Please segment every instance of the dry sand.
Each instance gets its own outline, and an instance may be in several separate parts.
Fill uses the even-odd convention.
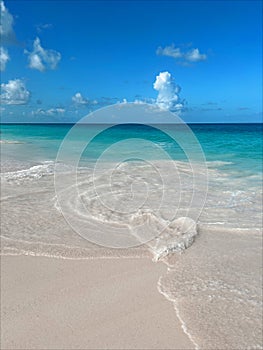
[[[171,303],[166,300],[157,290],[157,283],[160,275],[165,273],[166,265],[153,263],[150,259],[108,259],[86,260],[65,260],[40,257],[20,256],[3,256],[1,260],[1,349],[194,349],[192,344],[182,330]]]

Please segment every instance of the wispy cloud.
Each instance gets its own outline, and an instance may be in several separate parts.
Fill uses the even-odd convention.
[[[25,104],[29,101],[30,93],[26,88],[26,87],[23,81],[19,79],[14,79],[16,80],[9,80],[7,84],[2,83],[1,86],[2,93],[1,94],[1,102],[2,104],[11,105],[20,105]]]
[[[61,54],[58,52],[54,50],[48,49],[44,49],[41,45],[40,40],[37,36],[33,44],[33,51],[31,52],[25,51],[26,54],[28,54],[29,66],[31,69],[35,69],[40,71],[42,72],[46,70],[47,69],[55,69],[61,59]]]
[[[0,70],[3,71],[5,70],[6,66],[7,63],[10,59],[7,49],[6,49],[2,47],[0,49]]]
[[[180,47],[175,47],[174,43],[172,45],[164,47],[158,47],[156,51],[156,54],[162,56],[166,56],[174,58],[177,62],[177,63],[185,65],[189,65],[189,63],[204,61],[208,58],[206,54],[201,54],[198,48],[193,48],[186,51],[182,51]]]
[[[240,111],[244,110],[248,110],[251,108],[247,107],[238,107],[237,109]]]
[[[172,57],[177,59],[183,57],[184,54],[182,53],[180,48],[177,48],[173,45],[169,46],[167,46],[163,48],[162,47],[158,47],[156,51],[156,54],[159,55]]]
[[[53,25],[49,23],[45,23],[47,24],[40,24],[36,26],[37,32],[40,33],[47,29],[49,29],[53,28]]]
[[[12,14],[11,14],[5,6],[4,2],[2,0],[0,4],[1,10],[1,17],[0,32],[1,40],[2,44],[11,44],[15,42],[16,40],[15,34],[13,29],[14,21]]]
[[[224,109],[220,107],[217,108],[201,108],[198,110],[202,112],[215,111],[221,111]]]
[[[218,103],[216,102],[208,101],[208,102],[201,104],[204,105],[212,105],[210,106],[214,105],[218,105]]]
[[[51,108],[49,109],[37,109],[36,111],[32,111],[32,115],[36,115],[51,116],[63,115],[64,114],[66,110],[63,108]]]
[[[102,96],[104,97],[101,97],[97,100],[99,105],[101,106],[105,106],[113,104],[118,102],[120,100],[116,97],[108,97]]]
[[[155,104],[156,102],[157,101],[153,98],[141,97],[137,97],[134,101],[135,104]]]
[[[183,105],[183,101],[180,100],[179,94],[181,90],[180,86],[176,84],[173,78],[169,72],[165,71],[166,72],[160,72],[158,76],[156,76],[156,79],[153,85],[154,89],[159,92],[156,101],[156,105],[160,108],[164,110],[174,111],[178,111],[182,110],[184,103]]]

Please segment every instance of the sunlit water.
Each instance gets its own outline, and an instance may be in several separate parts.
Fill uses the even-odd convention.
[[[206,349],[262,349],[261,243],[262,223],[262,124],[214,125],[194,125],[190,126],[201,145],[206,161],[201,163],[199,155],[195,158],[194,146],[190,138],[188,145],[193,159],[188,159],[184,151],[164,130],[169,130],[176,140],[187,139],[188,135],[177,125],[162,125],[161,130],[157,127],[126,124],[111,127],[94,138],[79,156],[79,146],[100,127],[93,125],[80,125],[75,136],[68,144],[63,161],[56,162],[58,148],[72,125],[1,125],[1,178],[2,182],[1,201],[2,220],[1,224],[2,254],[26,254],[77,259],[148,256],[165,262],[169,267],[167,275],[159,278],[158,290],[173,302],[176,312],[195,347]],[[76,157],[80,157],[77,170],[77,184],[71,182],[75,175],[74,164]],[[54,173],[58,176],[54,187]]]

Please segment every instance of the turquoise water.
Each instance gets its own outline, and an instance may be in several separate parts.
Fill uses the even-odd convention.
[[[229,171],[235,171],[237,175],[258,173],[262,173],[262,124],[194,124],[189,125],[202,147],[205,157],[208,162],[223,162],[220,166]],[[36,125],[22,124],[1,124],[1,135],[3,141],[15,141],[20,143],[6,144],[2,144],[2,148],[11,158],[25,159],[33,161],[55,160],[60,144],[73,125],[48,124]],[[155,146],[159,146],[170,157],[175,160],[186,160],[186,155],[177,142],[164,132],[166,130],[175,135],[176,140],[180,131],[180,126],[176,125],[162,125],[160,130],[158,125],[152,127],[138,124],[123,124],[110,127],[95,137],[82,154],[82,160],[94,160],[98,159],[103,151],[116,142],[133,138],[137,138],[149,141],[149,147],[148,151],[153,159],[161,156],[155,152]],[[74,155],[74,151],[77,147],[78,142],[89,137],[90,133],[100,129],[95,125],[80,125],[72,140],[72,146],[68,153]],[[186,133],[185,138],[189,137]],[[124,148],[120,151],[125,152]],[[152,149],[150,143],[152,143]]]
[[[148,125],[128,124],[114,126],[102,125],[79,125],[74,128],[75,132],[67,137],[73,125],[1,125],[1,255],[29,255],[73,259],[108,258],[144,258],[148,256],[168,262],[169,270],[158,280],[158,289],[168,300],[173,302],[176,313],[200,349],[235,349],[238,340],[241,349],[261,349],[262,327],[262,284],[261,280],[262,252],[262,124],[209,124],[189,125],[192,132],[183,125]],[[81,153],[80,168],[76,171],[74,161]],[[62,142],[63,156],[55,163]],[[135,158],[135,163],[126,161]]]

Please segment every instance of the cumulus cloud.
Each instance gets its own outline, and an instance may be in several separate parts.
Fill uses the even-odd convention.
[[[87,99],[82,96],[81,93],[77,92],[72,98],[72,101],[77,104],[81,104],[84,105],[89,103]]]
[[[182,101],[179,95],[181,90],[180,86],[176,84],[173,78],[169,72],[165,71],[166,72],[161,72],[157,75],[153,86],[156,91],[158,91],[158,95],[156,99],[143,97],[139,95],[136,95],[134,101],[131,103],[138,105],[145,104],[149,104],[153,108],[161,108],[159,109],[175,112],[180,112],[184,107],[184,101]],[[76,94],[72,96],[72,100],[77,107],[86,106],[90,107],[91,109],[105,106],[110,105],[115,103],[121,106],[126,105],[130,102],[125,98],[121,99],[108,97],[102,97],[95,100],[92,100],[85,97],[78,91]]]
[[[19,79],[14,79],[16,80],[9,80],[7,84],[2,83],[1,86],[2,93],[1,94],[1,102],[2,104],[11,105],[19,105],[26,104],[28,101],[30,96],[30,92],[26,89],[26,87],[23,81]]]
[[[160,108],[164,110],[176,111],[180,111],[183,107],[183,101],[181,101],[179,95],[181,88],[175,82],[173,78],[169,72],[165,71],[166,72],[160,72],[158,76],[156,76],[156,79],[153,85],[154,89],[159,92],[156,101],[156,105]]]
[[[80,92],[78,92],[72,97],[72,101],[77,105],[97,105],[99,102],[96,100],[91,100],[82,96]]]
[[[1,10],[1,17],[0,32],[1,40],[2,44],[8,44],[12,43],[16,41],[15,34],[13,28],[14,20],[12,15],[5,6],[4,2],[1,0],[0,4]]]
[[[1,47],[0,50],[0,70],[3,71],[5,70],[7,62],[11,59],[10,58],[8,52],[5,48]]]
[[[61,59],[61,54],[58,52],[54,50],[48,49],[44,49],[41,45],[40,40],[37,36],[33,44],[33,51],[31,52],[25,51],[26,54],[28,54],[29,64],[30,68],[38,70],[42,72],[46,70],[47,69],[55,69]]]
[[[182,52],[180,48],[176,47],[172,44],[172,45],[164,47],[165,48],[159,47],[157,48],[156,53],[158,55],[172,57],[178,61],[178,63],[185,64],[186,66],[189,62],[191,63],[203,61],[207,59],[207,55],[205,54],[201,54],[198,48],[194,48],[189,50],[185,52]]]

